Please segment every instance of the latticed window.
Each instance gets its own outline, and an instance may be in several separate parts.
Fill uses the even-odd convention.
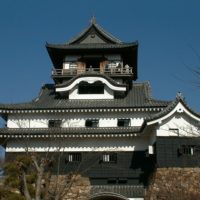
[[[111,152],[113,153],[104,153],[102,156],[102,161],[105,163],[116,163],[117,161],[117,153],[115,153]]]
[[[179,155],[196,155],[200,156],[200,145],[181,145],[178,150]]]
[[[81,162],[82,158],[81,153],[69,153],[68,156],[68,161],[71,162]]]
[[[178,135],[179,135],[179,129],[175,128],[169,128],[169,131]]]
[[[91,84],[87,83],[80,83],[78,87],[78,94],[104,94],[104,84],[100,83],[95,83]]]
[[[61,127],[62,120],[49,120],[48,125],[49,128],[55,128],[58,127],[56,128]]]
[[[193,145],[181,145],[179,149],[179,154],[184,155],[194,155],[194,150],[195,146]]]
[[[199,145],[195,145],[194,148],[194,154],[200,155],[200,146]]]
[[[85,123],[85,126],[88,127],[98,127],[99,125],[99,120],[97,119],[87,119]]]
[[[120,127],[125,127],[130,126],[130,119],[118,119],[117,126]]]

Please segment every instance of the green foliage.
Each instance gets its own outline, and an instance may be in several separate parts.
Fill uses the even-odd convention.
[[[19,168],[16,163],[17,162],[12,162],[14,163],[7,163],[5,167],[5,173],[11,176],[18,176],[20,172]]]
[[[25,174],[27,189],[28,187],[28,192],[33,199],[35,196],[35,190],[36,190],[35,186],[38,174],[36,168],[34,164],[35,164],[33,159],[39,159],[35,162],[38,162],[38,166],[41,162],[45,162],[44,164],[45,166],[44,171],[45,171],[43,179],[44,177],[45,179],[45,173],[52,168],[52,162],[49,162],[49,160],[36,157],[37,156],[36,154],[34,158],[30,155],[26,155],[22,156],[19,156],[12,162],[6,164],[5,169],[6,177],[4,181],[4,190],[0,190],[0,200],[25,200],[24,193],[24,189],[25,189],[24,185],[24,181],[23,178]],[[45,186],[41,184],[41,199],[43,199],[46,193],[45,192]]]
[[[16,164],[16,162],[12,162],[14,163],[10,163],[6,164],[5,168],[5,172],[7,176],[4,183],[6,184],[4,185],[15,188],[19,188],[20,184],[19,178],[20,172],[19,168]]]
[[[23,186],[21,176],[22,171],[24,171],[27,175],[26,174],[27,181],[27,185],[31,196],[34,196],[35,190],[34,186],[33,188],[33,183],[35,183],[37,177],[37,173],[33,169],[32,165],[32,161],[31,156],[24,155],[26,156],[18,156],[14,162],[7,163],[5,167],[5,171],[7,176],[4,182],[4,185],[8,187],[10,190],[15,189],[19,190],[20,192],[23,190],[21,190]],[[6,196],[6,200],[18,200],[24,199],[23,195],[18,194],[10,192],[8,190],[3,192]]]
[[[37,177],[37,173],[35,172],[31,172],[30,174],[26,176],[27,180],[28,181],[26,182],[31,184],[35,182]]]
[[[23,164],[23,166],[28,167],[32,164],[32,160],[30,155],[26,155],[22,156],[18,156],[16,159],[16,161]]]
[[[34,185],[28,184],[28,190],[32,198],[33,196],[34,198],[35,192],[35,187],[32,186]]]
[[[11,191],[7,189],[1,188],[0,189],[0,194],[1,200],[25,200],[25,199],[22,195]]]
[[[10,176],[10,175],[6,177],[4,184],[13,188],[19,188],[20,186],[20,182],[19,177],[14,176]]]

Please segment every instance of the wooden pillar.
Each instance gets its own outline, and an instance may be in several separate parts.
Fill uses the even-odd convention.
[[[105,73],[105,68],[107,63],[108,65],[108,61],[106,60],[102,61],[100,63],[100,73]]]
[[[77,74],[80,74],[85,73],[86,65],[86,63],[79,61],[77,63]]]

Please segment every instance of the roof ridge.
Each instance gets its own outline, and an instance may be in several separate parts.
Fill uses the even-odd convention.
[[[37,97],[33,98],[31,102],[37,102],[40,98],[42,95],[44,91],[44,89],[50,89],[54,88],[54,84],[52,83],[45,83],[47,84],[43,84],[42,87],[41,87]],[[28,103],[30,103],[29,101]]]
[[[71,39],[64,43],[67,45],[72,43],[76,40],[83,35],[91,28],[93,24],[91,24],[85,28],[80,32],[78,33],[80,34],[77,34],[71,38]]]
[[[95,21],[91,21],[91,24],[80,32],[80,33],[73,37],[68,41],[64,44],[69,45],[73,43],[74,43],[82,37],[93,27],[99,32],[102,34],[103,34],[104,37],[112,41],[112,42],[120,44],[123,43],[122,41],[104,29],[103,27],[96,23],[96,19]]]
[[[95,22],[94,26],[101,30],[102,32],[103,30],[103,33],[107,35],[107,37],[108,35],[110,39],[113,40],[113,39],[118,43],[124,43],[122,41],[109,32],[104,29],[103,27],[96,23]]]

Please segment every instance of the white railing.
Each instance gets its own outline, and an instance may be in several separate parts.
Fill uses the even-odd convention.
[[[116,68],[104,69],[94,68],[78,69],[72,68],[74,69],[53,69],[52,71],[52,75],[55,76],[66,76],[82,74],[97,73],[112,75],[129,75],[133,74],[133,68],[129,67],[128,68],[124,67],[117,68],[116,66]]]

